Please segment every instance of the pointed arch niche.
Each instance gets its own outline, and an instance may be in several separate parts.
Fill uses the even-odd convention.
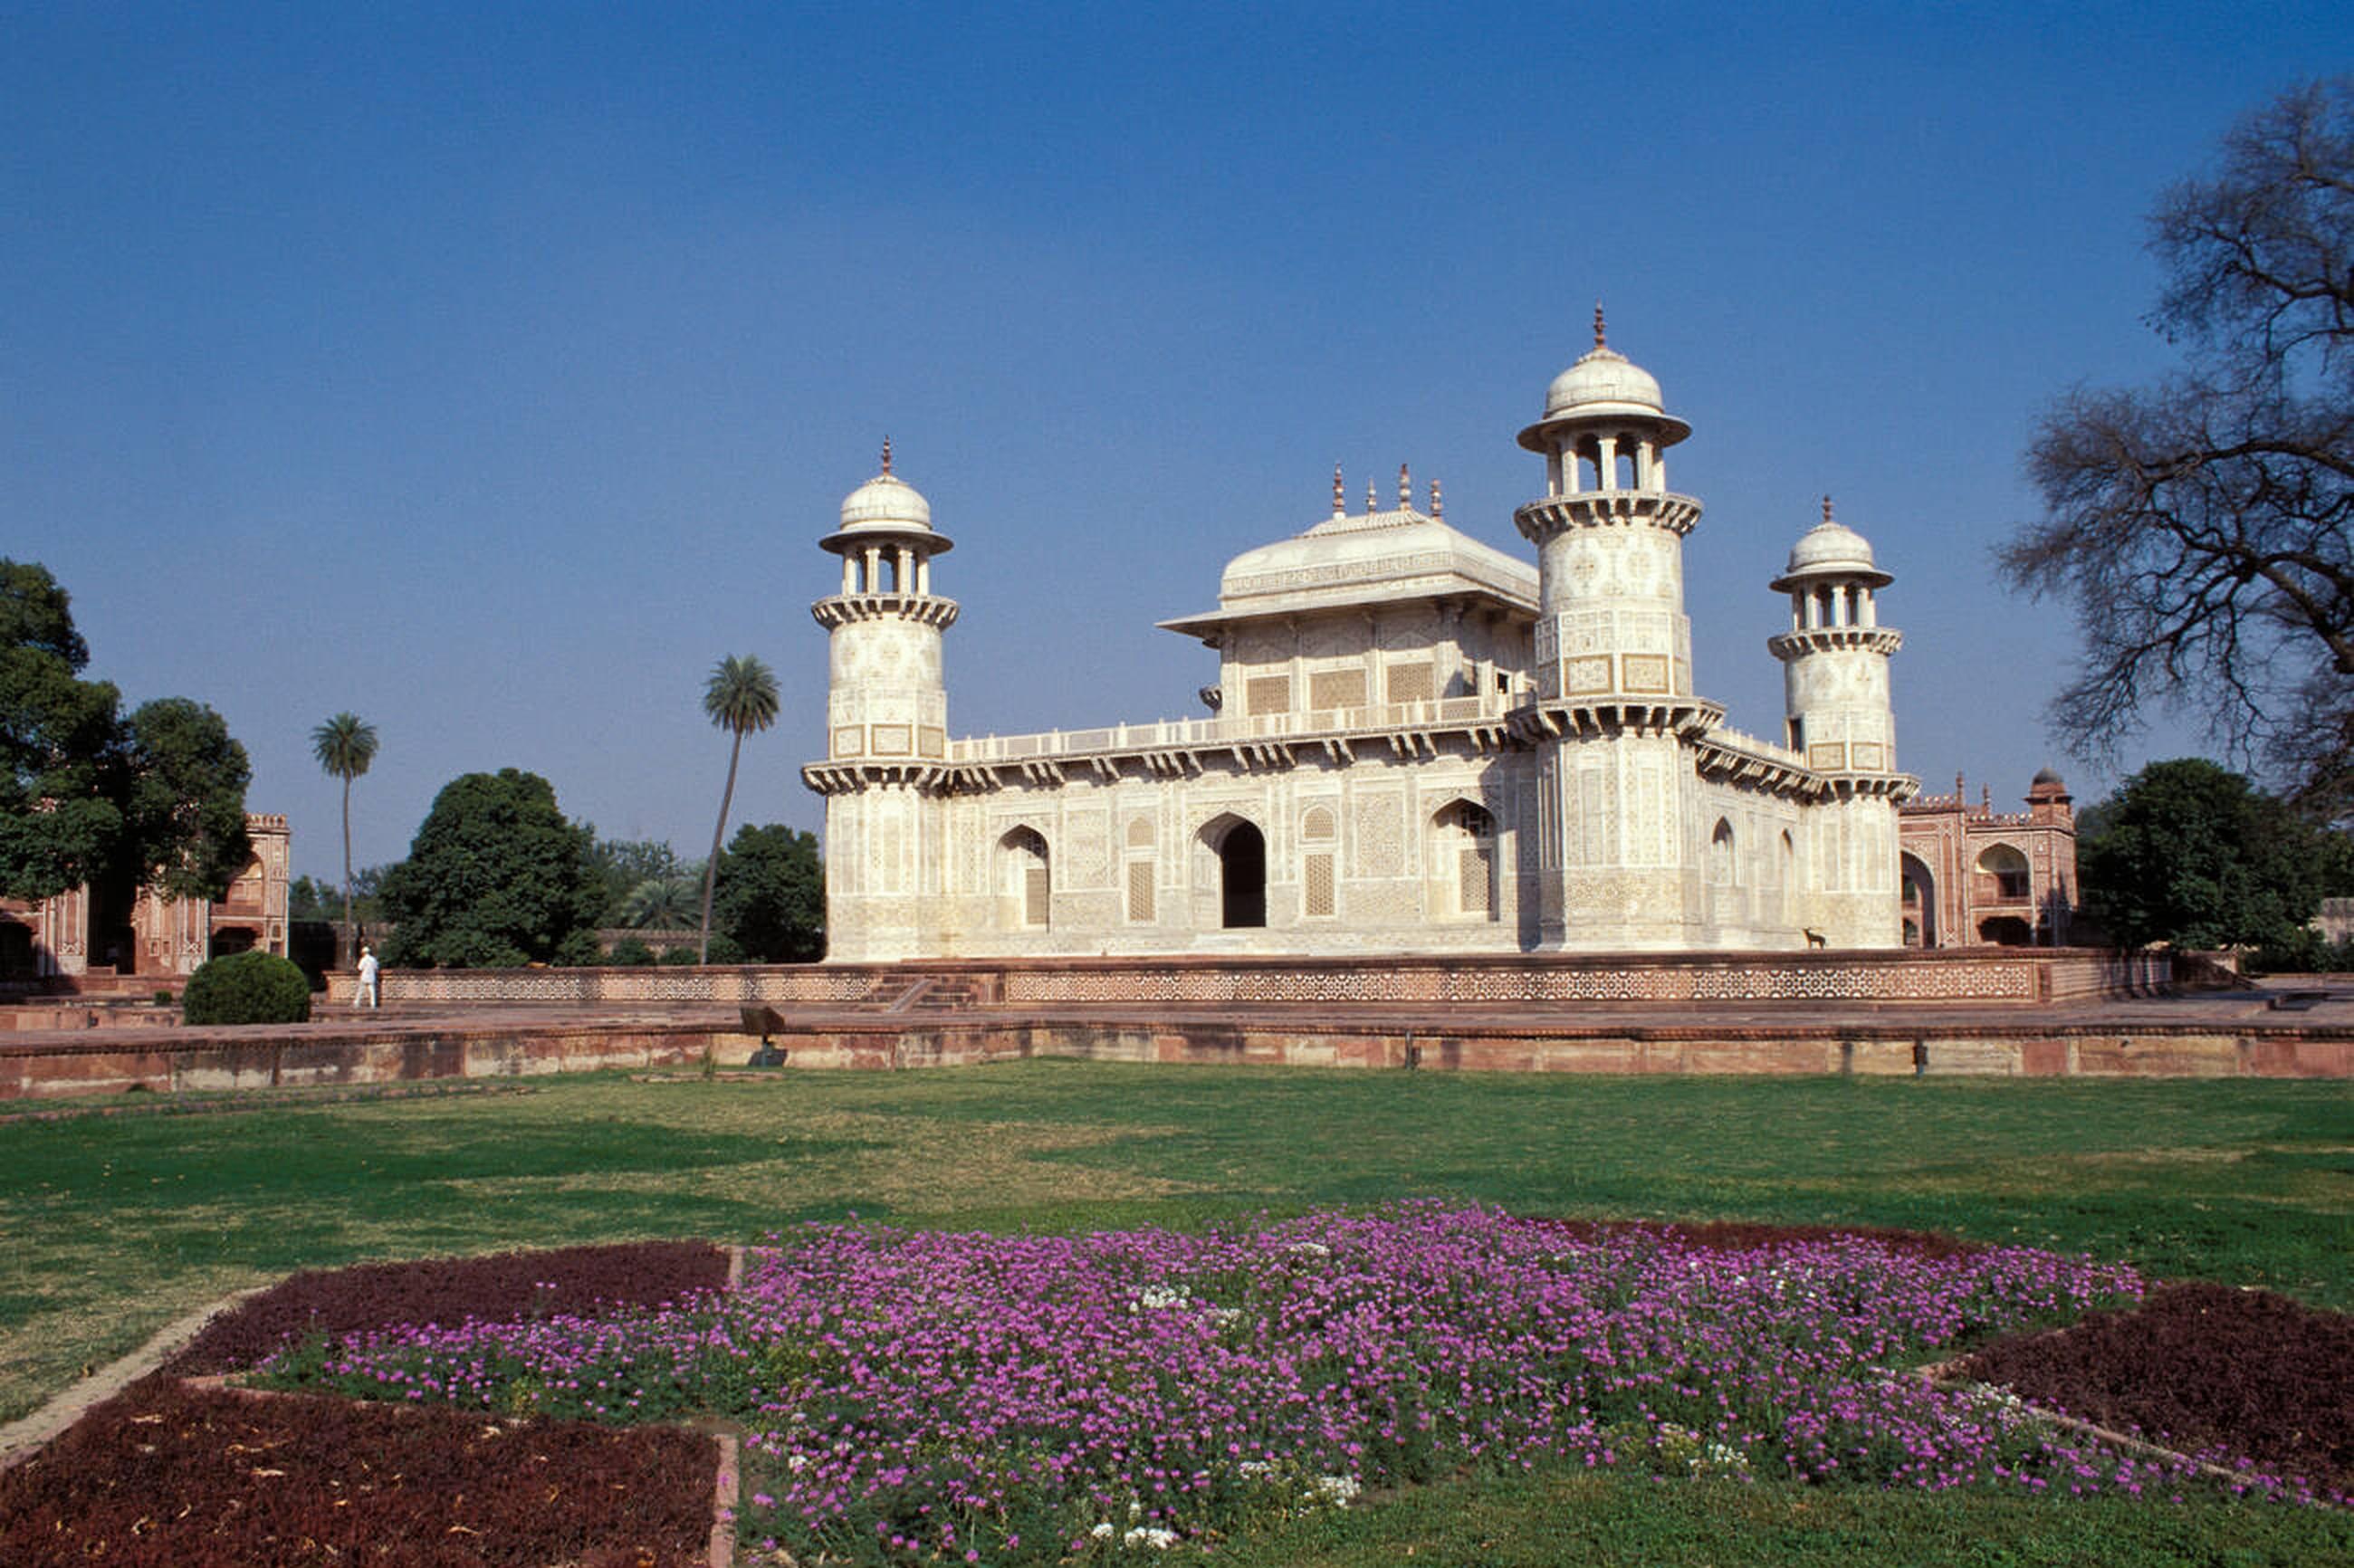
[[[1267,847],[1264,833],[1257,824],[1228,812],[1212,820],[1201,829],[1199,839],[1212,853],[1218,866],[1219,924],[1223,929],[1261,928],[1267,925]]]
[[[1002,925],[1009,929],[1041,929],[1051,925],[1052,885],[1049,849],[1042,834],[1026,825],[1012,829],[1000,839],[998,846],[1000,903]]]
[[[1466,919],[1494,920],[1500,917],[1502,898],[1498,853],[1498,830],[1494,817],[1483,805],[1460,797],[1441,808],[1431,819],[1433,912]]]

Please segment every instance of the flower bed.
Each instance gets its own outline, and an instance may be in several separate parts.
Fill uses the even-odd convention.
[[[2118,1452],[1995,1396],[1937,1391],[1895,1370],[1960,1345],[2140,1298],[2132,1271],[2021,1248],[1954,1249],[1912,1238],[1826,1235],[1743,1240],[1517,1221],[1490,1211],[1411,1204],[1198,1236],[1150,1230],[1068,1237],[1004,1237],[811,1226],[754,1255],[740,1287],[655,1309],[358,1332],[281,1360],[278,1375],[300,1383],[417,1402],[637,1423],[707,1411],[744,1423],[748,1536],[810,1560],[1048,1562],[1214,1537],[1382,1489],[1465,1470],[1564,1462],[1670,1475],[1905,1487],[2177,1493],[2197,1481],[2190,1466]],[[2297,1496],[2279,1477],[2250,1469],[2239,1489]]]
[[[716,1452],[711,1437],[670,1428],[620,1429],[581,1422],[514,1423],[447,1408],[408,1409],[307,1396],[257,1397],[156,1375],[98,1407],[37,1456],[0,1476],[0,1559],[14,1568],[258,1568],[344,1561],[412,1568],[686,1568],[705,1560]]]
[[[2154,1288],[2135,1312],[2096,1314],[2062,1330],[1997,1342],[1956,1365],[1955,1375],[2007,1386],[2031,1402],[2114,1427],[2137,1430],[2175,1448],[2233,1453],[2306,1475],[2343,1494],[2354,1487],[2354,1319],[2313,1310],[2277,1296],[2209,1284],[2179,1284]]]
[[[710,1520],[713,1444],[661,1421],[719,1414],[749,1428],[743,1515],[754,1559],[772,1542],[806,1561],[1049,1563],[1144,1554],[1447,1473],[1563,1463],[1715,1480],[2184,1494],[2191,1472],[2059,1429],[2008,1395],[1932,1390],[1897,1369],[1989,1339],[1967,1372],[2084,1415],[2254,1457],[2232,1489],[2293,1499],[2310,1494],[2277,1473],[2298,1470],[2341,1492],[2354,1373],[2348,1319],[2248,1292],[2143,1285],[2128,1269],[1903,1233],[1838,1234],[1762,1226],[1628,1227],[1411,1204],[1200,1236],[1150,1231],[1028,1239],[812,1226],[756,1252],[740,1287],[724,1292],[726,1255],[699,1244],[605,1247],[300,1275],[218,1322],[173,1369],[248,1365],[276,1351],[284,1382],[392,1398],[398,1406],[190,1388],[161,1376],[134,1386],[0,1481],[0,1563],[91,1562],[200,1568],[353,1560],[425,1564],[668,1565],[700,1561]],[[2144,1299],[2058,1332],[2041,1325]]]

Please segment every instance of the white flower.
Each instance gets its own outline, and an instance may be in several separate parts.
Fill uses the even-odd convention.
[[[796,1453],[788,1457],[786,1461],[788,1471],[798,1472],[805,1468],[810,1461],[806,1455]]]
[[[1108,1539],[1113,1534],[1113,1527],[1108,1521],[1096,1523],[1088,1532],[1093,1539]]]
[[[1124,1546],[1148,1545],[1157,1550],[1164,1550],[1175,1544],[1179,1539],[1175,1531],[1164,1528],[1153,1527],[1150,1528],[1131,1528],[1121,1540]]]
[[[1361,1483],[1354,1477],[1337,1475],[1326,1475],[1319,1478],[1316,1483],[1317,1493],[1338,1507],[1345,1509],[1363,1490]]]

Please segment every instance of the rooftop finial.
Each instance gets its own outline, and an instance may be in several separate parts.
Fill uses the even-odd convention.
[[[1412,487],[1408,465],[1401,462],[1398,475],[1398,504],[1401,511],[1411,510]]]
[[[886,475],[892,473],[892,451],[890,440],[886,433],[883,440],[881,456],[881,472]]]
[[[1430,514],[1434,520],[1443,519],[1443,501],[1440,482],[1435,478],[1430,481]]]
[[[1378,512],[1377,491],[1376,482],[1369,478],[1366,493],[1366,515],[1371,516]]]
[[[1343,516],[1345,513],[1344,482],[1341,464],[1336,462],[1332,483],[1332,514],[1336,517]]]
[[[1826,525],[1831,524],[1834,521],[1833,503],[1830,495],[1827,493],[1822,499],[1822,523]]]
[[[1593,316],[1594,347],[1598,350],[1606,347],[1606,338],[1604,308],[1597,299]]]

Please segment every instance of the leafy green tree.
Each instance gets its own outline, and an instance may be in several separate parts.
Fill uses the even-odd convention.
[[[2080,840],[2080,879],[2086,910],[2119,942],[2133,947],[2163,940],[2180,947],[2290,946],[2319,906],[2333,853],[2324,834],[2282,802],[2257,791],[2246,778],[2205,759],[2187,758],[2153,764],[2128,779],[2099,815],[2100,832]]]
[[[122,811],[106,786],[122,747],[118,690],[110,683],[79,680],[90,654],[71,619],[69,595],[40,565],[0,560],[0,894],[37,901],[98,878],[122,832]]]
[[[2153,212],[2151,247],[2168,270],[2152,324],[2186,351],[2180,370],[2147,388],[2072,390],[2042,415],[2027,460],[2045,515],[2020,527],[1999,553],[2005,576],[2018,587],[2072,601],[2085,646],[2083,668],[2052,705],[2055,727],[2097,754],[2137,730],[2146,705],[2197,715],[2234,758],[2257,759],[2303,802],[2338,816],[2354,802],[2354,76],[2300,86],[2261,108],[2231,131],[2212,175],[2175,185]]]
[[[778,824],[745,825],[730,843],[719,873],[716,920],[718,931],[730,939],[746,962],[815,962],[824,953],[824,889],[817,835]]]
[[[131,744],[122,789],[129,864],[139,879],[169,896],[202,899],[218,897],[252,858],[243,804],[251,769],[246,752],[214,709],[188,699],[174,697],[146,703],[133,714],[128,727]]]
[[[601,887],[604,902],[599,916],[600,926],[622,925],[622,908],[631,894],[647,880],[689,874],[699,883],[699,869],[692,872],[666,842],[609,840],[597,835],[593,824],[582,824],[593,840],[587,858],[590,873]]]
[[[389,962],[414,967],[487,968],[578,959],[584,936],[592,950],[602,891],[588,872],[588,831],[567,822],[546,779],[511,767],[496,774],[471,773],[453,780],[440,792],[413,842],[408,857],[387,875],[381,896],[387,917],[397,924]]]
[[[312,731],[313,753],[325,772],[342,780],[342,821],[344,860],[344,930],[346,942],[354,927],[350,810],[351,784],[366,772],[379,746],[376,728],[350,712],[339,712]]]
[[[732,737],[729,767],[704,883],[698,957],[708,960],[714,890],[744,735],[767,729],[776,721],[780,706],[775,674],[758,657],[728,655],[721,661],[706,682],[702,705],[715,726],[730,731]]]
[[[342,915],[345,885],[327,878],[304,875],[294,877],[289,887],[289,916],[293,920],[335,922]],[[378,895],[384,877],[392,870],[391,864],[357,868],[352,873],[348,885],[353,895],[352,918],[361,925],[374,924],[383,919]]]
[[[69,597],[45,567],[0,558],[0,895],[39,900],[84,884],[120,888],[151,885],[172,896],[220,897],[251,853],[244,828],[244,791],[251,775],[249,760],[217,713],[186,698],[167,698],[144,705],[125,720],[113,684],[80,679],[90,652],[72,622]]]

